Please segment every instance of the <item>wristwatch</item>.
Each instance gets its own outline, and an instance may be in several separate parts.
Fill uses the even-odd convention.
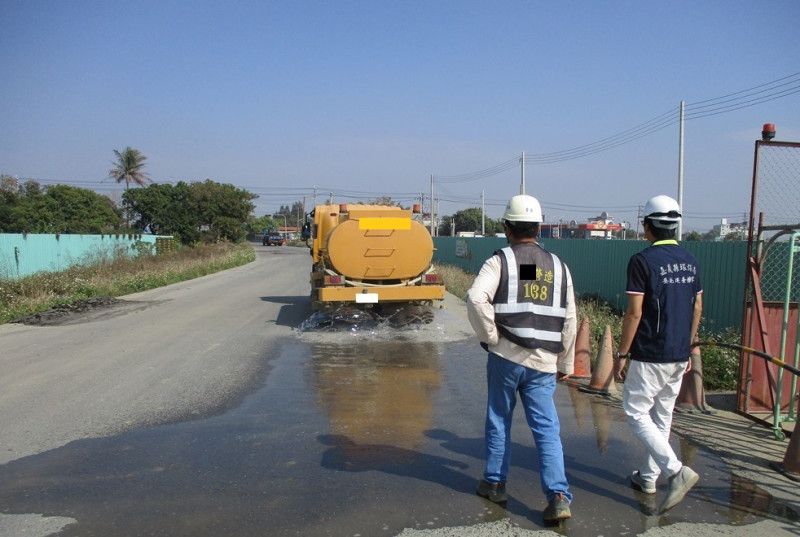
[[[622,359],[626,359],[630,358],[630,352],[623,354],[618,351],[615,354],[615,359],[619,360]]]

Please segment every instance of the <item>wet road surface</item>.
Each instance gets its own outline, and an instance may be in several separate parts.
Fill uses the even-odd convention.
[[[411,331],[384,330],[369,334],[296,333],[279,341],[260,387],[233,410],[203,419],[130,431],[116,436],[75,441],[52,451],[17,459],[0,467],[0,514],[34,513],[75,520],[57,535],[71,536],[393,536],[408,528],[422,529],[469,525],[508,518],[522,529],[546,529],[540,516],[546,502],[539,488],[536,451],[520,408],[515,416],[508,504],[504,509],[476,496],[473,489],[483,470],[483,441],[485,352],[467,334],[464,323],[440,310],[435,324]],[[643,452],[629,431],[617,402],[560,384],[556,392],[569,480],[574,496],[572,520],[551,530],[568,536],[635,535],[649,528],[684,522],[747,526],[768,516],[797,529],[798,514],[747,480],[732,475],[721,460],[684,440],[672,439],[682,459],[701,475],[700,483],[681,504],[663,516],[653,514],[655,498],[632,491],[626,478]]]

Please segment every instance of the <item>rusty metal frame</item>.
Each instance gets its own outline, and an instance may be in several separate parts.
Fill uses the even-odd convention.
[[[760,347],[763,352],[771,355],[770,344],[761,285],[761,277],[767,255],[771,247],[780,236],[797,232],[800,228],[800,224],[773,226],[764,226],[764,213],[758,214],[758,226],[756,227],[756,215],[758,184],[759,150],[763,146],[800,148],[800,143],[792,142],[775,142],[758,139],[755,144],[749,227],[741,337],[742,345],[749,341],[751,347],[756,347],[756,343],[760,343]],[[782,421],[779,416],[782,404],[781,389],[782,375],[773,375],[768,362],[763,362],[768,380],[769,394],[773,408],[773,422],[762,419],[749,408],[753,378],[753,358],[743,351],[739,359],[740,366],[737,393],[737,412],[766,426],[771,427],[777,438],[785,437],[781,425]],[[798,396],[793,393],[790,397],[790,419],[784,421],[795,421],[792,400]],[[779,231],[770,240],[764,243],[763,237],[766,231]],[[795,340],[800,340],[800,328],[795,335]],[[784,304],[785,312],[789,306],[788,297]]]

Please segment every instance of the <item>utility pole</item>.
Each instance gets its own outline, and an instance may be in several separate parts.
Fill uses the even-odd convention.
[[[680,107],[679,136],[679,159],[678,182],[678,197],[677,201],[682,214],[683,214],[683,184],[684,152],[684,126],[685,102],[681,100]],[[682,240],[682,226],[683,218],[681,218],[678,223],[676,240]]]
[[[285,214],[277,213],[276,213],[272,216],[274,217],[278,216],[282,216],[284,220],[284,231],[283,235],[285,238],[287,231],[288,233],[288,222],[287,218]]]
[[[439,204],[440,200],[437,196],[436,201],[436,214],[439,214],[439,208],[440,210]],[[437,237],[438,235],[438,225],[435,225],[434,223],[434,228],[436,235]]]
[[[521,166],[521,177],[520,194],[525,194],[525,171],[524,150],[521,154],[521,160],[520,158]]]
[[[482,190],[482,198],[481,196],[482,201],[481,222],[481,235],[485,237],[485,190]]]
[[[436,236],[435,231],[435,224],[433,199],[434,177],[431,173],[430,180],[430,198],[431,202],[430,217],[430,232],[432,237]],[[424,213],[424,207],[423,210]]]
[[[642,207],[640,204],[638,207],[637,217],[636,222],[637,222],[636,227],[636,235],[635,239],[638,240],[639,238],[639,224],[641,220],[641,215]]]

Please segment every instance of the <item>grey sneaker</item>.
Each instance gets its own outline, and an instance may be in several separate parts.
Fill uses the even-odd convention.
[[[641,476],[639,471],[634,471],[630,476],[630,480],[631,484],[634,489],[647,494],[656,494],[656,484],[653,482],[644,480]]]
[[[568,519],[571,517],[571,512],[569,502],[563,494],[558,493],[549,503],[543,514],[543,518],[545,522],[551,522]]]
[[[688,491],[698,482],[699,478],[697,473],[687,466],[683,466],[680,471],[669,479],[667,494],[660,507],[661,512],[667,511],[679,503],[685,496]]]
[[[507,502],[507,497],[504,483],[498,483],[492,484],[482,479],[480,479],[476,492],[480,496],[486,498],[495,503],[503,503]]]

